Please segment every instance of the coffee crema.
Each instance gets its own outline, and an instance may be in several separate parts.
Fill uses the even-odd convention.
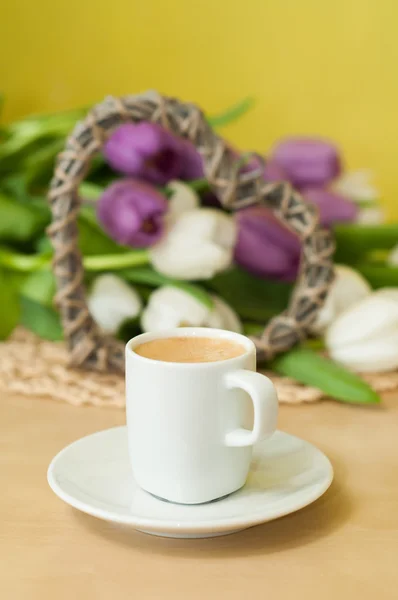
[[[143,357],[159,361],[179,363],[201,363],[222,361],[239,356],[245,353],[246,349],[243,345],[232,340],[208,337],[181,336],[181,337],[160,338],[147,342],[145,342],[134,348],[134,352]]]

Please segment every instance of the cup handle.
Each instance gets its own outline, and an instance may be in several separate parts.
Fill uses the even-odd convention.
[[[250,396],[254,406],[254,422],[252,431],[241,427],[227,433],[225,440],[226,445],[237,447],[250,446],[270,436],[276,429],[278,409],[278,400],[276,390],[270,379],[264,375],[253,371],[241,369],[227,374],[226,379],[227,389],[240,388],[247,392]]]

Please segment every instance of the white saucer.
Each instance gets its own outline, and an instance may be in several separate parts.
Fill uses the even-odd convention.
[[[205,504],[191,506],[174,504],[155,498],[138,487],[131,473],[127,447],[127,427],[118,427],[90,435],[69,445],[54,458],[48,470],[48,480],[52,489],[62,500],[81,511],[102,519],[131,526],[140,531],[165,537],[192,538],[211,537],[231,533],[284,516],[304,507],[319,498],[329,487],[333,478],[333,469],[327,457],[319,450],[310,444],[296,437],[278,431],[272,437],[255,448],[252,465],[247,483],[241,490],[220,500]]]

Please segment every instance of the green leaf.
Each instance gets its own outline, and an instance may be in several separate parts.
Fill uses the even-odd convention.
[[[248,321],[244,321],[243,324],[243,331],[246,336],[260,336],[264,329],[264,324],[260,324],[255,322]]]
[[[172,279],[160,274],[151,268],[139,268],[127,269],[119,273],[120,276],[132,283],[144,284],[155,287],[166,285],[177,287],[185,291],[190,294],[210,309],[213,307],[213,301],[210,295],[201,287],[199,285],[190,283],[183,281]]]
[[[63,150],[65,143],[64,139],[60,138],[48,142],[36,152],[29,154],[27,158],[25,159],[22,167],[26,184],[28,189],[40,186],[48,186],[53,173],[57,155]]]
[[[25,176],[21,174],[16,174],[5,178],[1,182],[1,186],[6,196],[13,199],[11,200],[22,205],[27,209],[34,212],[42,221],[45,226],[51,222],[51,213],[47,197],[42,195],[34,195],[28,190],[26,185]]]
[[[3,175],[14,174],[23,170],[24,161],[30,156],[41,151],[43,144],[51,143],[56,139],[52,136],[39,139],[34,138],[30,139],[19,138],[15,136],[11,136],[5,141],[0,144],[0,174]]]
[[[101,229],[99,225],[95,220],[95,216],[91,215],[89,210],[82,210],[78,218],[79,247],[83,255],[86,256],[99,255],[97,254],[105,255],[124,252],[126,249],[119,245],[108,237]]]
[[[55,113],[47,115],[34,115],[9,124],[5,127],[3,132],[5,139],[0,145],[0,173],[6,174],[24,170],[25,161],[35,162],[36,158],[41,162],[41,172],[40,177],[46,177],[50,171],[48,165],[54,161],[57,149],[64,145],[65,138],[73,129],[77,121],[86,114],[86,109],[79,109],[75,110]],[[52,146],[52,150],[47,152],[44,148]]]
[[[242,100],[236,104],[230,107],[221,113],[217,115],[212,116],[207,119],[210,125],[215,128],[219,128],[224,127],[235,121],[239,119],[254,107],[254,99],[251,97],[247,97]]]
[[[195,192],[198,194],[211,191],[211,187],[209,181],[205,178],[201,178],[195,180],[187,181],[183,181],[184,185],[191,188]],[[165,187],[159,189],[160,192],[164,194],[166,198],[170,198],[173,195],[174,191],[170,186],[166,185]]]
[[[89,109],[89,107],[81,107],[62,111],[58,111],[50,113],[39,113],[30,115],[19,120],[14,121],[6,126],[6,132],[9,137],[14,136],[20,138],[30,138],[44,135],[55,132],[59,135],[68,134],[70,130],[76,123],[80,119],[84,117]]]
[[[92,182],[85,181],[80,184],[79,189],[79,196],[82,198],[92,200],[97,200],[102,194],[105,188],[102,186]]]
[[[131,339],[141,333],[142,333],[140,326],[140,320],[138,316],[134,319],[130,319],[123,322],[120,327],[117,333],[116,337],[126,343]]]
[[[52,271],[48,270],[43,270],[30,273],[23,283],[20,290],[21,295],[42,305],[52,307],[53,305],[53,300],[56,290],[56,283]]]
[[[254,276],[238,267],[235,267],[227,271],[218,275],[206,283],[230,304],[242,318],[251,321],[256,321],[264,323],[274,316],[278,314],[287,307],[289,299],[292,289],[292,285],[287,283],[267,280]]]
[[[18,294],[18,285],[11,274],[1,269],[0,270],[0,305],[1,309],[0,322],[0,339],[2,340],[8,337],[19,322],[20,314],[20,308]]]
[[[334,232],[337,248],[335,258],[336,262],[340,262],[352,264],[370,251],[377,249],[391,249],[397,244],[398,236],[398,224],[364,225],[346,224],[348,225],[338,225],[334,227]]]
[[[58,138],[64,138],[71,132],[77,121],[86,113],[85,109],[79,109],[60,113],[32,116],[9,124],[6,129],[7,140],[0,145],[0,168],[2,172],[11,168],[15,168],[20,160],[24,158],[34,150],[40,149],[45,141],[53,141]]]
[[[48,216],[39,209],[33,206],[19,203],[4,194],[0,193],[0,241],[26,241],[37,235],[44,230],[48,222]]]
[[[362,404],[376,404],[380,402],[380,397],[368,384],[357,375],[328,359],[317,354],[309,349],[295,348],[273,360],[270,366],[276,372],[286,376],[291,377],[302,383],[322,390],[325,394],[343,402]]]
[[[134,288],[145,304],[148,302],[149,298],[153,291],[153,287],[148,285],[138,283],[134,283]]]
[[[38,253],[40,254],[44,254],[51,255],[53,251],[52,243],[51,242],[47,235],[44,235],[38,239],[35,244],[35,248]]]
[[[57,312],[51,308],[42,305],[28,298],[22,296],[20,301],[21,307],[21,324],[42,338],[54,341],[63,339],[63,332],[59,316]]]
[[[356,264],[355,269],[363,275],[374,289],[385,287],[398,287],[398,267],[385,265]]]

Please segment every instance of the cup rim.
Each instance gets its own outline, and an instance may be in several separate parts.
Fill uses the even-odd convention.
[[[133,356],[135,360],[142,361],[147,364],[171,366],[177,368],[185,369],[192,368],[197,369],[202,368],[215,368],[216,366],[232,364],[238,362],[252,354],[256,355],[256,348],[254,342],[245,335],[238,333],[221,329],[202,327],[181,327],[161,331],[142,333],[129,340],[125,347],[126,358],[128,355]],[[134,348],[143,343],[159,339],[170,338],[173,337],[213,337],[219,339],[224,339],[239,342],[246,350],[242,354],[223,360],[204,362],[194,362],[186,363],[160,360],[146,357],[140,355],[135,352]]]

